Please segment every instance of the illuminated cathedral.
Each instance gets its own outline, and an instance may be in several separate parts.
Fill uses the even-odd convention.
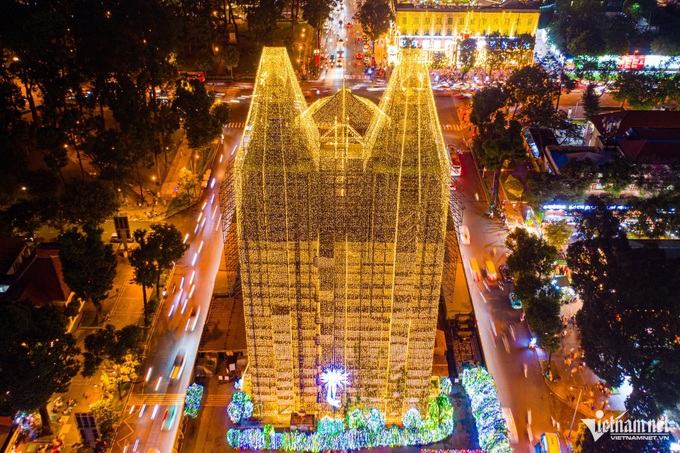
[[[249,364],[247,373],[252,397],[264,416],[283,422],[300,413],[314,414],[320,418],[352,406],[380,409],[388,422],[400,423],[404,413],[413,406],[424,412],[427,403],[441,283],[449,192],[449,160],[441,132],[425,61],[419,52],[404,50],[378,106],[344,88],[308,107],[285,48],[265,48],[259,65],[250,110],[235,164],[236,217]]]

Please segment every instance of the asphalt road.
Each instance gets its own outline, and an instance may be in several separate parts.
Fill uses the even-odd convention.
[[[219,195],[219,189],[227,164],[235,158],[235,150],[241,135],[240,130],[227,128],[223,145],[218,145],[212,169],[216,184],[210,184],[194,208],[170,219],[186,235],[190,248],[182,260],[175,267],[172,279],[168,285],[168,295],[161,305],[149,347],[148,357],[139,380],[133,387],[112,450],[116,452],[146,452],[155,447],[162,452],[171,452],[175,441],[183,407],[185,389],[192,380],[191,374],[212,294],[215,280],[223,249]],[[231,121],[244,121],[247,114],[247,103],[233,103]],[[170,379],[177,356],[185,358],[174,381]],[[191,330],[193,320],[189,319],[193,309],[198,311],[195,329]]]

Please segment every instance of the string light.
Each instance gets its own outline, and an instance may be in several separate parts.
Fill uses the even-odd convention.
[[[185,415],[191,418],[196,418],[198,411],[200,407],[204,390],[203,386],[195,383],[194,383],[187,388],[187,392],[185,400],[184,411],[184,415]]]
[[[376,408],[387,423],[398,424],[410,407],[426,412],[442,274],[449,191],[449,162],[438,119],[425,58],[418,50],[404,50],[378,106],[344,89],[308,107],[285,48],[264,48],[254,84],[253,98],[235,163],[236,218],[253,401],[261,412],[278,423],[287,422],[294,411],[315,414],[319,420],[337,410],[326,403],[320,375],[325,368],[340,367],[353,378],[332,406],[359,400],[369,408]],[[382,438],[399,439],[396,444],[421,435],[394,432],[392,428],[380,430]],[[359,432],[341,435],[345,444],[365,444]],[[240,434],[258,444],[265,441],[256,432]],[[295,443],[298,435],[290,434],[282,440]]]
[[[294,431],[275,432],[272,425],[268,424],[262,428],[230,429],[227,433],[227,441],[232,448],[255,450],[275,450],[309,452],[316,452],[328,450],[352,450],[364,448],[394,447],[430,444],[441,440],[453,433],[454,423],[454,412],[448,396],[440,393],[437,397],[429,399],[427,415],[424,421],[417,407],[406,410],[403,421],[404,429],[396,426],[385,427],[383,415],[375,407],[365,412],[358,408],[351,410],[345,419],[325,417],[318,422],[316,433]],[[238,401],[249,401],[249,396],[236,392],[229,407],[234,403],[234,397]]]
[[[475,420],[479,437],[479,444],[482,449],[494,453],[513,453],[507,435],[507,426],[501,410],[501,406],[498,399],[496,386],[490,373],[482,367],[472,367],[464,370],[461,377],[462,384],[470,401],[473,416]]]

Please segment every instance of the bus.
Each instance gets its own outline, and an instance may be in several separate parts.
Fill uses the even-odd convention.
[[[202,71],[188,71],[186,72],[180,72],[180,75],[186,77],[188,81],[193,80],[197,80],[204,84],[205,80],[205,73]]]
[[[561,453],[561,449],[559,439],[556,433],[545,433],[541,435],[540,440],[535,446],[535,453]]]

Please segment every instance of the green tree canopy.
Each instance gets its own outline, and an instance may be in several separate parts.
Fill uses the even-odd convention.
[[[613,386],[619,386],[625,378],[629,378],[633,391],[625,403],[632,414],[644,418],[654,418],[680,402],[680,389],[672,383],[680,379],[680,345],[677,340],[677,334],[680,330],[680,321],[677,316],[680,305],[678,298],[673,296],[680,274],[680,263],[676,260],[668,260],[663,251],[654,245],[632,250],[618,220],[599,198],[592,198],[587,201],[596,208],[583,213],[579,229],[582,238],[569,246],[567,259],[572,273],[573,284],[583,302],[583,307],[577,316],[586,361],[595,373]]]
[[[366,0],[361,7],[359,11],[359,23],[372,42],[389,31],[390,22],[394,20],[394,14],[388,0]]]
[[[206,91],[204,84],[199,81],[193,80],[186,85],[182,83],[178,84],[175,98],[173,104],[178,109],[183,120],[189,146],[195,149],[201,148],[209,144],[219,136],[221,129],[221,125],[218,118],[211,113],[213,104],[213,99]]]
[[[74,337],[66,331],[66,319],[57,308],[50,306],[36,307],[28,301],[16,302],[2,301],[0,305],[0,329],[3,333],[0,337],[0,390],[2,397],[14,409],[28,411],[39,409],[43,425],[43,434],[51,434],[50,420],[46,406],[53,394],[67,392],[72,378],[78,373],[80,366],[77,358],[80,353]]]
[[[118,195],[114,188],[109,184],[100,180],[75,182],[67,187],[63,197],[63,202],[65,210],[65,215],[69,222],[78,225],[88,225],[97,227],[117,212],[119,204]]]
[[[59,254],[64,280],[71,289],[79,297],[92,302],[96,308],[98,315],[101,314],[101,301],[105,299],[113,286],[113,282],[116,272],[116,258],[111,245],[102,243],[102,230],[86,224],[83,228],[84,235],[74,228],[65,233]]]

